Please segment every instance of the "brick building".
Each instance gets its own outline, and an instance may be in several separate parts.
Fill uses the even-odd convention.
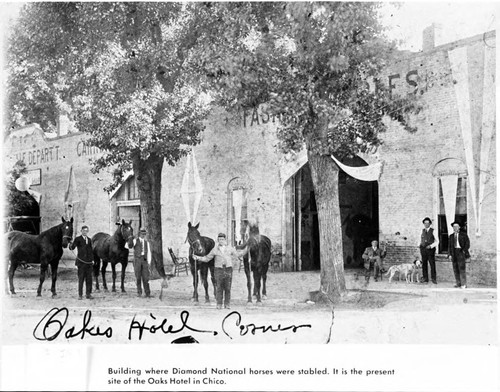
[[[395,123],[389,123],[380,148],[342,163],[351,166],[381,164],[383,169],[378,181],[364,182],[340,172],[339,193],[346,268],[359,265],[360,253],[373,237],[388,245],[388,262],[408,262],[418,255],[417,245],[424,217],[430,216],[441,239],[437,259],[438,278],[452,280],[452,267],[446,256],[449,219],[457,219],[466,224],[471,243],[470,283],[496,284],[496,196],[495,107],[495,33],[491,32],[434,48],[433,29],[425,32],[424,52],[402,54],[387,67],[381,81],[397,94],[417,93],[420,97],[424,111],[410,119],[418,131],[411,134]],[[263,107],[232,117],[220,110],[213,113],[207,121],[202,143],[194,148],[193,154],[179,161],[175,168],[165,165],[162,174],[163,257],[168,258],[167,246],[184,253],[188,220],[199,222],[202,235],[213,237],[224,230],[232,242],[237,238],[240,220],[258,220],[260,231],[272,239],[275,253],[281,253],[285,271],[320,269],[318,221],[309,167],[304,153],[285,156],[279,151],[276,130],[278,119],[268,115]],[[5,142],[10,163],[24,159],[34,180],[32,188],[41,193],[40,209],[43,230],[57,223],[71,205],[78,227],[84,222],[90,226],[92,232],[114,230],[114,223],[120,219],[133,220],[136,229],[141,225],[140,206],[134,176],[130,175],[121,187],[109,195],[102,190],[110,178],[108,174],[94,175],[90,173],[88,159],[99,155],[98,149],[85,145],[85,135],[78,133],[61,134],[48,138],[37,125],[12,132]]]

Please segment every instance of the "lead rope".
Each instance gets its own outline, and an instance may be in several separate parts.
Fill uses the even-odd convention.
[[[93,265],[94,264],[93,260],[92,262],[88,262],[81,259],[76,255],[74,251],[68,248],[70,251],[70,252],[74,254],[76,259],[75,261],[77,260],[85,264],[89,265]],[[72,238],[68,236],[63,236],[63,238],[70,238],[68,239],[72,240]],[[65,266],[67,265],[63,262]]]
[[[74,254],[76,259],[75,262],[76,260],[80,261],[85,264],[89,264],[93,265],[94,264],[93,260],[92,262],[88,262],[81,259],[77,256],[73,250],[70,250],[70,252]]]

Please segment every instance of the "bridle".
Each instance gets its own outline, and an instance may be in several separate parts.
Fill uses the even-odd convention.
[[[186,237],[186,239],[185,244],[187,241],[192,249],[193,247],[193,254],[194,252],[194,245],[197,244],[198,244],[200,248],[204,250],[204,248],[201,243],[201,239],[199,238],[192,240],[189,237],[189,233]]]
[[[128,242],[130,238],[133,238],[133,230],[132,233],[127,237],[125,237],[123,232],[124,228],[124,225],[121,225],[120,230],[120,232],[126,243],[127,242]]]

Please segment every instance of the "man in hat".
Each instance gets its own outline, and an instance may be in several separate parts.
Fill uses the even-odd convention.
[[[470,241],[468,235],[464,232],[460,230],[460,223],[455,221],[450,225],[453,227],[454,233],[449,236],[448,251],[448,258],[452,257],[452,265],[456,281],[455,288],[467,288],[466,275],[466,259],[470,258],[469,250],[470,246]]]
[[[428,263],[430,266],[432,283],[437,284],[436,270],[435,261],[435,254],[439,241],[434,235],[434,230],[430,227],[432,224],[431,218],[427,217],[422,220],[424,227],[422,231],[419,246],[422,259],[422,283],[429,283],[428,268]]]
[[[86,299],[94,299],[91,295],[92,287],[92,273],[93,261],[92,240],[88,237],[89,229],[85,224],[81,229],[81,235],[75,238],[73,242],[69,244],[69,249],[72,250],[77,248],[77,255],[75,263],[78,271],[78,293],[80,301],[83,297],[83,287],[84,281],[86,286]]]
[[[216,295],[217,309],[221,309],[223,302],[226,309],[230,309],[232,277],[233,267],[236,268],[239,266],[239,262],[238,257],[242,256],[245,252],[246,248],[240,251],[231,246],[227,246],[226,237],[225,233],[219,233],[217,240],[218,244],[205,256],[201,256],[193,255],[193,259],[204,262],[208,262],[214,259],[216,290]]]
[[[385,246],[383,250],[378,247],[378,241],[376,240],[371,241],[372,246],[366,248],[362,256],[364,261],[365,275],[366,280],[368,283],[371,273],[372,266],[374,271],[374,279],[376,283],[380,273],[380,279],[382,279],[383,267],[383,259],[386,254],[386,250]]]
[[[134,265],[134,272],[136,277],[137,291],[139,297],[142,296],[142,286],[144,286],[145,295],[148,299],[152,297],[150,290],[149,281],[150,276],[149,265],[151,261],[151,248],[149,243],[146,239],[147,232],[143,227],[139,231],[139,236],[133,239],[131,244],[126,244],[126,247],[133,250],[134,258],[133,267]]]

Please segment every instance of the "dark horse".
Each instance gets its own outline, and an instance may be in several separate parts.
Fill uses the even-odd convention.
[[[122,223],[116,223],[119,227],[112,236],[106,233],[98,232],[92,238],[92,243],[94,259],[94,273],[96,284],[96,291],[99,291],[99,282],[98,284],[100,264],[102,259],[102,268],[101,270],[104,290],[108,290],[105,277],[108,262],[111,262],[113,284],[112,291],[116,292],[115,280],[116,282],[116,264],[121,262],[121,291],[125,293],[124,282],[126,269],[128,262],[129,249],[125,248],[125,245],[129,239],[133,238],[133,229],[131,225],[132,221],[127,223],[122,219]]]
[[[249,223],[242,226],[242,233],[245,233],[244,237],[244,245],[248,246],[248,251],[243,255],[244,268],[247,280],[248,298],[248,303],[252,303],[251,286],[250,271],[252,271],[254,283],[253,295],[256,296],[257,303],[261,303],[261,280],[262,282],[262,296],[266,299],[266,287],[267,273],[271,256],[271,242],[268,237],[260,234],[259,231],[258,225]]]
[[[205,292],[205,301],[210,302],[208,291],[208,282],[207,280],[208,274],[209,269],[214,290],[214,298],[215,296],[215,290],[216,286],[214,268],[214,260],[207,262],[196,261],[192,258],[193,253],[198,256],[205,256],[214,248],[215,244],[214,240],[210,238],[201,236],[198,230],[199,223],[194,227],[189,221],[188,226],[187,240],[190,246],[189,253],[190,270],[193,277],[193,285],[194,289],[193,294],[193,301],[198,303],[198,294],[197,290],[198,286],[198,272],[199,270],[201,279]]]
[[[57,296],[56,289],[57,271],[60,258],[63,254],[63,248],[66,248],[71,241],[73,236],[73,218],[67,221],[62,217],[62,223],[51,228],[37,235],[33,235],[18,231],[12,231],[6,234],[9,250],[8,256],[10,263],[8,270],[8,275],[10,290],[11,294],[16,294],[13,283],[13,279],[15,271],[20,264],[40,264],[40,282],[37,291],[37,296],[41,296],[42,287],[49,264],[52,270],[52,285],[51,287],[52,297]]]

